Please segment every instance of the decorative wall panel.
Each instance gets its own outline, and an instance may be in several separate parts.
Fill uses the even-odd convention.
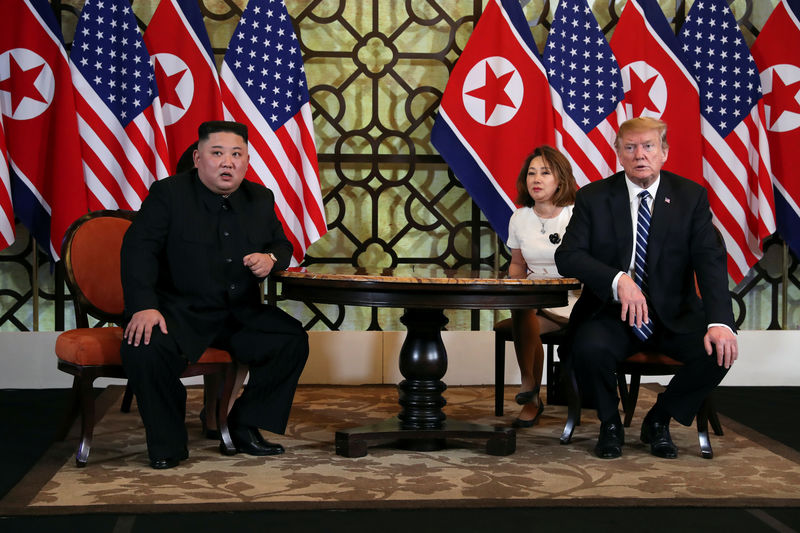
[[[309,249],[306,262],[388,266],[431,263],[448,267],[479,266],[504,270],[510,255],[428,140],[434,117],[450,71],[468,39],[485,2],[475,0],[285,0],[297,30],[309,83],[320,166],[322,191],[329,228],[328,234]],[[788,328],[799,325],[797,260],[787,256],[789,286],[784,299],[782,278],[783,250],[781,241],[772,240],[762,261],[739,287],[733,287],[737,319],[743,327],[750,329],[780,328],[783,303],[789,304]],[[23,243],[0,255],[0,329],[31,329],[30,245],[22,230]],[[404,329],[398,320],[402,310],[358,308],[278,302],[312,329]],[[199,0],[219,66],[246,0]],[[731,4],[750,44],[778,1],[734,0]],[[522,1],[536,43],[542,51],[557,2],[546,0]],[[450,311],[448,329],[489,329],[499,316],[490,312]],[[589,1],[609,39],[626,1]],[[54,0],[68,44],[71,40],[83,0]],[[42,313],[57,315],[58,307],[49,303],[56,298],[48,265],[40,274]],[[673,25],[679,27],[693,1],[661,1],[662,8]],[[144,30],[159,1],[135,0],[132,5]],[[53,328],[56,319],[42,317],[41,329]]]

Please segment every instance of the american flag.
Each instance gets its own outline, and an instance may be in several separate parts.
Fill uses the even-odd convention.
[[[621,102],[624,96],[620,70],[609,45],[586,0],[562,0],[556,9],[544,52],[543,61],[547,70],[555,114],[557,147],[570,159],[578,186],[607,177],[619,167],[613,145],[618,125],[623,113]]]
[[[266,185],[275,195],[277,213],[294,248],[292,264],[300,264],[307,248],[327,231],[322,201],[310,103],[300,46],[283,2],[278,0],[250,0],[234,32],[224,59],[220,79],[226,117],[248,125],[250,165],[245,178]]]
[[[90,192],[90,209],[138,209],[152,182],[168,175],[167,167],[168,155],[153,66],[128,0],[87,0],[77,25],[70,58],[81,139],[85,181]]]
[[[697,0],[690,10],[680,34],[680,41],[689,66],[698,83],[702,116],[703,152],[703,167],[712,211],[727,248],[729,274],[737,284],[761,256],[761,241],[775,231],[774,206],[769,153],[764,122],[764,109],[758,70],[736,21],[725,0]]]
[[[0,250],[4,249],[14,243],[15,239],[15,232],[14,215],[11,194],[10,177],[8,167],[8,159],[2,120],[2,114],[0,114]]]

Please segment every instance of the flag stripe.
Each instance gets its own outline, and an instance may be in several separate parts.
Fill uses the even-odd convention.
[[[2,119],[2,114],[0,114],[0,250],[4,249],[15,242],[15,228],[13,207],[11,197],[11,192],[10,177],[8,167],[8,157],[6,147],[4,129]]]
[[[741,281],[755,262],[763,256],[761,248],[763,239],[775,231],[774,206],[769,148],[766,141],[764,105],[758,71],[736,21],[725,0],[704,0],[693,5],[681,30],[680,39],[690,67],[700,89],[702,122],[704,174],[715,194],[710,197],[712,211],[725,239],[729,258],[729,273],[736,283]]]
[[[153,67],[129,3],[125,0],[87,0],[79,19],[70,57],[75,99],[79,120],[85,181],[91,191],[90,204],[91,209],[138,209],[152,182],[168,176],[169,156]]]
[[[294,248],[292,265],[303,261],[307,248],[327,231],[322,200],[308,91],[299,44],[284,3],[264,0],[250,0],[235,30],[224,59],[219,79],[225,116],[248,125],[251,161],[246,178],[263,184],[274,192],[277,213]]]

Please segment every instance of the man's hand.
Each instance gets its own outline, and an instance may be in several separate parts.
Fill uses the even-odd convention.
[[[248,267],[254,275],[260,278],[266,277],[271,271],[275,263],[268,254],[262,253],[253,253],[246,255],[243,259],[244,266]]]
[[[134,313],[124,332],[123,338],[126,339],[129,345],[139,346],[142,339],[147,346],[150,341],[153,327],[158,326],[164,334],[168,334],[165,320],[162,314],[156,309],[146,309]]]
[[[617,295],[622,305],[621,316],[621,320],[628,322],[631,327],[635,324],[639,328],[648,321],[648,312],[647,303],[644,295],[639,287],[629,275],[623,274],[619,279],[617,285]]]
[[[736,336],[728,328],[720,326],[711,326],[704,337],[704,344],[706,352],[709,356],[713,354],[713,349],[716,348],[717,364],[729,369],[738,356],[738,345]]]

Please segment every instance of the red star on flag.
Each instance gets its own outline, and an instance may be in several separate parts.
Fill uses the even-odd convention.
[[[485,101],[485,121],[487,121],[498,105],[502,105],[510,107],[515,107],[512,101],[506,92],[505,89],[514,73],[513,71],[497,77],[487,61],[485,64],[485,85],[481,87],[474,89],[466,94]]]
[[[642,80],[632,68],[630,71],[630,78],[631,88],[625,93],[625,98],[632,102],[633,112],[633,117],[639,117],[648,109],[656,113],[660,111],[649,96],[653,84],[657,81],[657,76],[653,76],[647,80]],[[637,97],[630,98],[628,93],[633,93]]]
[[[159,86],[160,95],[162,106],[170,104],[178,108],[184,109],[176,89],[177,85],[182,79],[187,70],[186,68],[172,75],[167,75],[161,65],[160,61],[155,62],[156,79],[165,80],[163,84]]]
[[[773,122],[767,126],[771,128],[784,112],[791,112],[800,114],[800,105],[797,101],[797,95],[800,90],[800,81],[787,85],[783,81],[779,76],[775,68],[772,73],[772,91],[764,96],[765,105],[770,106],[771,110],[770,116]]]
[[[11,94],[12,102],[12,115],[15,113],[20,103],[27,97],[40,102],[47,103],[47,101],[35,85],[36,81],[44,67],[43,63],[26,71],[18,64],[13,56],[10,56],[10,76],[4,80],[0,81],[0,91],[6,91]]]

